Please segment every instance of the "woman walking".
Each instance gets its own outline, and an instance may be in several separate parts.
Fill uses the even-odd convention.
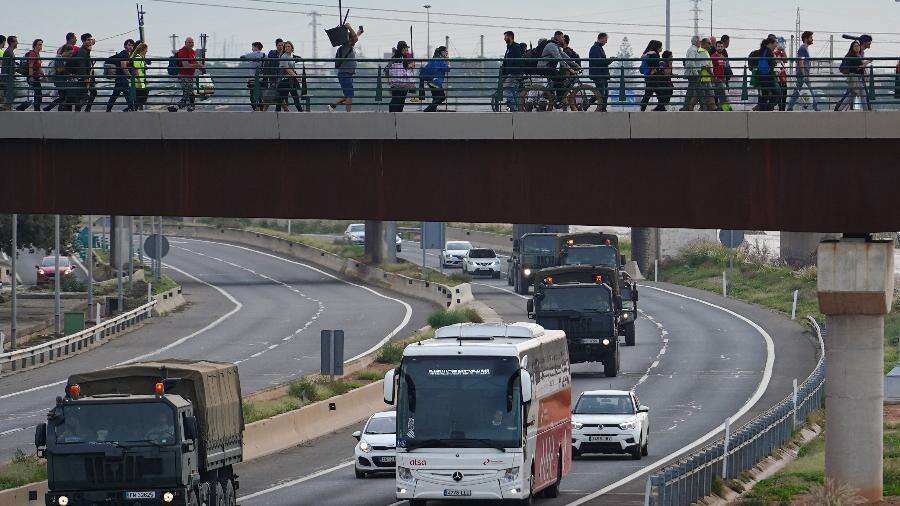
[[[409,90],[415,87],[415,66],[412,60],[408,44],[404,41],[399,41],[396,48],[393,49],[392,59],[388,69],[392,99],[389,106],[389,112],[402,112],[404,108],[406,97]]]
[[[294,45],[289,41],[284,41],[284,51],[279,58],[280,78],[278,84],[278,88],[280,99],[278,110],[288,112],[288,95],[292,98],[295,107],[298,112],[303,111],[300,101],[300,97],[298,92],[299,84],[298,75],[296,71],[296,61],[294,55]]]
[[[653,94],[657,95],[657,106],[662,102],[661,89],[663,79],[660,66],[661,60],[660,52],[663,46],[661,41],[655,40],[651,40],[642,56],[641,61],[642,73],[646,72],[644,79],[644,94],[641,100],[640,110],[645,111]]]
[[[773,111],[777,103],[776,75],[775,72],[774,51],[777,41],[773,38],[766,38],[761,41],[757,70],[757,76],[758,88],[760,96],[759,107],[759,111]]]
[[[666,50],[661,55],[659,66],[658,86],[657,93],[658,101],[657,105],[652,111],[667,111],[667,107],[673,95],[674,87],[672,80],[672,62],[673,52]]]
[[[440,46],[434,52],[433,57],[420,71],[420,77],[431,91],[432,99],[432,103],[424,109],[424,112],[433,112],[437,111],[438,106],[446,100],[445,80],[450,68],[447,60],[449,56],[446,46]]]
[[[147,102],[149,95],[149,89],[147,85],[146,72],[146,56],[148,49],[148,45],[142,41],[139,41],[136,46],[130,57],[131,61],[131,69],[134,81],[134,107],[137,112],[143,110]]]
[[[858,40],[854,40],[851,44],[850,49],[842,61],[839,67],[839,71],[847,77],[848,88],[846,94],[839,100],[834,109],[836,111],[845,110],[853,110],[856,99],[858,96],[865,111],[868,109],[868,101],[867,92],[865,84],[866,68],[872,61],[863,59],[861,45]]]

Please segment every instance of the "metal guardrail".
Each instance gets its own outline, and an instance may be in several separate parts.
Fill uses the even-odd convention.
[[[151,312],[158,302],[156,298],[142,306],[109,319],[95,326],[83,330],[74,334],[30,347],[0,354],[0,373],[12,372],[41,366],[54,361],[66,358],[102,343],[105,339],[139,323],[151,316]]]
[[[819,339],[821,355],[815,369],[796,390],[796,396],[791,394],[766,411],[758,415],[735,431],[726,430],[725,437],[696,451],[676,462],[658,470],[648,477],[645,499],[646,506],[676,506],[689,505],[711,494],[715,479],[729,480],[737,477],[760,462],[792,438],[796,429],[805,421],[809,414],[823,406],[824,396],[825,368],[823,337],[825,332],[812,316],[807,316]]]
[[[567,71],[537,69],[534,65],[547,63],[546,59],[523,59],[508,61],[504,70],[502,59],[490,58],[467,59],[453,58],[445,60],[450,70],[441,86],[432,86],[434,79],[420,72],[429,59],[406,59],[407,72],[390,76],[390,59],[356,59],[357,67],[351,81],[344,80],[344,87],[352,88],[354,110],[421,110],[438,98],[438,111],[575,110],[598,110],[604,100],[610,109],[639,110],[646,92],[649,106],[676,109],[684,105],[694,88],[703,91],[691,107],[708,107],[712,98],[719,107],[726,101],[732,110],[748,110],[757,105],[781,110],[798,86],[795,69],[797,58],[777,59],[772,74],[757,75],[755,58],[727,58],[730,75],[719,82],[709,75],[695,81],[687,77],[685,69],[695,61],[682,58],[666,58],[668,73],[648,76],[641,74],[641,58],[615,58],[603,75],[591,74],[590,65],[600,61],[583,58],[569,60],[577,70]],[[133,105],[138,109],[158,110],[187,105],[205,110],[289,110],[325,110],[344,95],[333,59],[295,59],[296,78],[279,73],[275,59],[206,58],[204,73],[184,78],[168,74],[167,67],[170,57],[129,58],[129,62],[142,61],[146,66],[131,64],[127,75],[106,74],[103,58],[92,58],[89,71],[78,65],[57,75],[51,75],[53,68],[67,69],[66,58],[39,58],[44,75],[36,81],[10,73],[0,85],[7,105],[33,107],[33,96],[41,95],[43,105],[69,110],[92,107],[102,111],[111,95],[119,97],[117,106]],[[900,77],[895,58],[867,58],[870,62],[858,76],[841,73],[841,58],[810,58],[809,86],[802,86],[799,107],[811,108],[813,94],[823,110],[831,109],[840,101],[845,107],[856,100],[866,100],[874,109],[900,109]],[[853,88],[856,98],[844,99],[849,88]],[[14,69],[28,59],[15,58]],[[184,99],[186,89],[191,99]]]

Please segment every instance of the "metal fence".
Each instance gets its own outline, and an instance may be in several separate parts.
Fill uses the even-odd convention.
[[[766,411],[758,415],[735,431],[726,428],[725,437],[659,470],[648,477],[645,504],[657,506],[674,506],[689,505],[712,493],[715,478],[726,480],[740,477],[743,472],[749,470],[791,439],[798,427],[804,423],[810,413],[822,407],[824,399],[825,366],[823,338],[825,332],[814,318],[807,317],[818,336],[821,355],[815,368],[808,378],[799,385],[794,392]]]
[[[149,318],[158,301],[155,299],[134,309],[109,319],[95,326],[83,330],[74,334],[30,347],[5,353],[0,353],[0,373],[12,372],[42,366],[48,363],[65,358],[102,344],[107,338],[125,330]]]
[[[103,59],[92,59],[90,69],[69,71],[60,58],[40,58],[41,77],[34,79],[17,73],[4,75],[0,97],[9,106],[20,109],[105,110],[111,96],[117,96],[116,109],[162,110],[195,107],[204,110],[310,111],[325,110],[352,89],[354,110],[422,110],[437,100],[437,111],[578,111],[655,109],[675,110],[684,108],[745,110],[786,108],[798,88],[797,108],[812,109],[814,96],[821,110],[855,108],[900,109],[900,78],[896,58],[873,58],[860,74],[842,74],[840,59],[810,59],[809,86],[798,86],[794,58],[779,60],[773,73],[759,76],[753,58],[727,58],[729,76],[718,80],[713,75],[689,79],[684,68],[693,61],[676,58],[668,60],[668,73],[646,76],[641,73],[641,59],[616,59],[601,76],[590,70],[599,62],[586,59],[572,60],[575,71],[541,70],[534,66],[547,60],[522,59],[504,64],[502,59],[448,59],[449,71],[444,80],[436,80],[421,70],[430,60],[410,59],[402,76],[390,70],[393,60],[359,58],[353,80],[339,84],[334,59],[295,59],[296,79],[277,68],[277,60],[205,59],[205,68],[194,76],[170,75],[168,57],[143,57],[146,68],[129,60],[128,70],[110,69]],[[14,68],[28,69],[26,58],[17,58]]]

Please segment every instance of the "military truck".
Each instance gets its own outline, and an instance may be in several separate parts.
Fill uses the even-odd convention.
[[[513,241],[513,253],[508,260],[507,284],[514,287],[516,293],[524,295],[528,294],[528,289],[533,283],[533,274],[541,269],[558,265],[557,234],[549,233],[528,233]]]
[[[47,459],[49,491],[45,495],[45,504],[60,506],[90,504],[137,504],[234,506],[239,485],[233,466],[242,461],[242,439],[244,426],[238,370],[234,364],[170,359],[161,361],[137,363],[73,375],[68,380],[64,397],[58,397],[45,422],[36,426],[35,441],[39,455]]]
[[[625,346],[634,346],[636,341],[635,332],[635,324],[638,314],[637,310],[638,292],[636,283],[624,269],[625,259],[619,248],[617,235],[598,233],[580,233],[578,234],[561,234],[558,239],[558,245],[560,252],[560,265],[599,265],[614,269],[618,272],[620,293],[622,302],[620,318],[621,320],[620,331],[625,340]]]
[[[598,362],[603,365],[605,377],[615,377],[619,373],[620,355],[618,344],[620,300],[618,293],[618,275],[614,269],[598,266],[579,265],[543,269],[534,274],[534,297],[527,302],[528,316],[546,329],[563,330],[567,335],[570,363]]]

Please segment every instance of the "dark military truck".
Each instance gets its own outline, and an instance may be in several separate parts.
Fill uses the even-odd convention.
[[[534,274],[541,269],[558,265],[559,259],[557,241],[558,234],[553,233],[528,233],[513,241],[513,253],[508,260],[507,282],[510,286],[514,286],[515,292],[523,295],[528,294],[528,288],[533,284]]]
[[[242,461],[242,438],[244,426],[238,371],[236,365],[203,361],[173,360],[125,365],[71,376],[67,383],[65,397],[58,398],[45,423],[37,425],[35,437],[38,453],[47,460],[49,490],[44,497],[46,506],[126,504],[234,506],[239,483],[232,467]]]
[[[567,335],[570,363],[597,362],[602,363],[606,377],[616,377],[619,371],[620,355],[618,344],[619,322],[618,278],[615,270],[604,267],[582,265],[543,269],[535,274],[534,286],[535,294],[527,303],[528,316],[546,329],[563,330]]]
[[[624,269],[625,259],[619,249],[617,236],[609,234],[595,233],[581,233],[579,234],[561,234],[558,239],[561,266],[574,265],[595,265],[607,267],[614,269],[618,272],[620,293],[622,302],[620,331],[625,340],[625,346],[635,346],[635,322],[638,315],[637,310],[638,294],[637,285]]]

